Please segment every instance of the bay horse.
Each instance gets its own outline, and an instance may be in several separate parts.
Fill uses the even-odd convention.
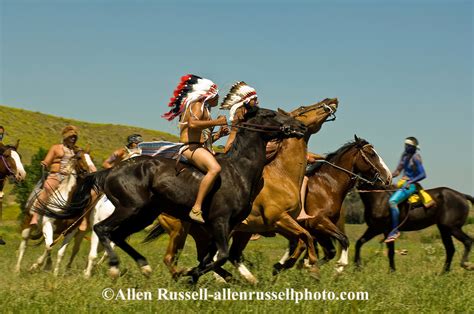
[[[304,175],[306,165],[307,143],[311,135],[317,133],[328,119],[333,116],[337,109],[338,99],[326,99],[310,106],[302,106],[289,113],[279,110],[280,112],[301,122],[308,128],[303,138],[288,138],[281,141],[274,157],[263,169],[263,187],[255,199],[250,215],[245,219],[245,223],[238,225],[232,233],[233,242],[231,246],[229,259],[250,282],[257,282],[236,254],[246,246],[252,234],[258,232],[277,232],[290,239],[304,242],[308,247],[312,258],[311,263],[316,265],[316,257],[311,235],[295,221],[301,209],[300,198],[300,188]],[[149,241],[158,236],[164,228],[170,235],[169,245],[163,261],[175,279],[186,270],[177,268],[177,254],[184,246],[185,240],[189,230],[196,242],[198,254],[198,259],[205,253],[202,244],[208,241],[206,235],[198,226],[194,225],[190,228],[188,224],[166,215],[160,215],[158,224],[145,241]],[[317,277],[317,268],[312,269]],[[230,277],[230,273],[224,273],[226,277]]]
[[[32,215],[30,211],[35,210],[41,211],[39,208],[33,208],[36,199],[42,188],[42,183],[40,180],[30,195],[27,202],[23,219],[21,235],[22,239],[19,248],[18,259],[15,268],[15,272],[19,273],[21,270],[21,265],[29,239],[37,240],[44,236],[45,247],[45,251],[28,270],[33,271],[38,269],[46,263],[46,268],[52,267],[51,252],[55,234],[59,234],[69,227],[75,221],[69,220],[56,220],[44,215],[39,221],[41,227],[42,233],[36,236],[31,236],[31,227],[30,223]],[[89,172],[95,171],[95,167],[90,157],[89,153],[83,150],[79,150],[70,160],[66,168],[66,173],[69,173],[60,184],[57,189],[50,197],[52,199],[67,199],[69,194],[73,191],[77,184],[79,178]],[[77,229],[72,232],[68,233],[62,242],[58,254],[56,264],[54,270],[54,274],[58,276],[60,264],[70,241],[75,235],[76,238],[74,247],[68,266],[69,268],[79,249],[81,240],[85,233],[84,232],[76,233]],[[56,211],[60,208],[51,207],[50,210]],[[40,206],[47,206],[47,204],[40,204]]]
[[[400,221],[402,222],[399,228],[400,231],[411,231],[420,230],[436,224],[439,230],[446,253],[446,260],[441,273],[449,272],[455,249],[452,238],[452,235],[464,245],[464,253],[461,260],[461,267],[470,270],[474,270],[474,267],[468,261],[473,239],[462,230],[462,226],[466,223],[470,208],[468,201],[474,204],[474,197],[446,187],[440,187],[426,190],[437,204],[429,209],[422,206],[412,206],[405,202],[399,205],[400,211]],[[360,186],[361,191],[359,194],[364,205],[364,215],[368,228],[358,240],[355,247],[355,265],[361,267],[361,262],[360,251],[363,244],[380,234],[384,234],[385,238],[391,230],[391,219],[388,200],[391,195],[390,191],[384,192],[379,191],[379,187],[374,188],[378,190],[371,192],[374,187]],[[395,272],[395,260],[394,262],[395,249],[394,242],[387,243],[389,263],[390,270]],[[395,187],[391,187],[391,191],[397,190]]]
[[[118,256],[109,244],[113,242],[135,260],[145,276],[151,276],[151,268],[145,258],[126,242],[127,237],[151,224],[161,212],[189,221],[188,214],[194,203],[199,183],[204,174],[192,166],[177,174],[175,160],[158,157],[140,156],[121,163],[113,168],[88,175],[73,194],[70,201],[60,207],[64,210],[58,213],[43,207],[43,213],[58,218],[68,218],[77,216],[90,201],[92,189],[105,193],[115,207],[115,211],[110,216],[93,227],[109,257],[109,275],[114,278],[120,275]],[[198,266],[187,273],[195,283],[205,273],[224,264],[229,255],[228,242],[231,230],[249,214],[253,200],[261,187],[261,176],[266,161],[265,146],[269,140],[286,137],[303,137],[306,131],[304,124],[287,115],[263,108],[254,107],[248,109],[243,123],[241,123],[233,146],[228,154],[216,156],[222,168],[220,175],[204,204],[204,227],[213,239],[208,244],[207,253]]]
[[[342,211],[342,204],[348,192],[360,181],[372,184],[376,183],[386,185],[390,184],[392,176],[390,171],[371,143],[354,135],[354,141],[349,142],[341,147],[336,151],[331,153],[314,168],[312,173],[309,177],[305,207],[308,214],[313,217],[298,222],[309,231],[315,240],[323,247],[325,254],[324,258],[320,260],[320,266],[335,257],[336,251],[332,242],[332,237],[340,243],[342,250],[341,255],[336,268],[338,272],[342,272],[344,267],[348,265],[348,254],[349,240],[340,226]],[[277,271],[283,268],[287,255],[275,266]],[[290,255],[296,248],[296,243],[292,242],[290,246]]]

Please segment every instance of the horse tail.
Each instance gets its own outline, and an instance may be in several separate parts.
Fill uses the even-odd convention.
[[[82,214],[84,209],[90,205],[92,201],[91,196],[91,191],[94,190],[97,194],[103,191],[106,177],[109,173],[110,169],[107,169],[86,175],[84,178],[78,181],[76,188],[71,197],[70,202],[54,199],[45,204],[41,204],[42,206],[36,209],[38,213],[50,217],[57,219],[65,219],[74,218]]]
[[[473,204],[474,206],[474,197],[470,195],[466,194],[463,194],[466,199],[472,203],[470,204]]]
[[[151,230],[146,237],[142,242],[143,243],[148,243],[154,240],[155,240],[163,234],[167,232],[166,231],[161,224],[157,223]]]

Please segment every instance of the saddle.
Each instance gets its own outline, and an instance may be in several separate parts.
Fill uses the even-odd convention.
[[[422,206],[426,208],[428,208],[432,207],[436,204],[435,202],[428,192],[425,191],[419,183],[415,183],[416,188],[416,192],[410,196],[406,202],[412,207]],[[398,181],[397,186],[399,189],[403,186],[406,181],[402,179]]]

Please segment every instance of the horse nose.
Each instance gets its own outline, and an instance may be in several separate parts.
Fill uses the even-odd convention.
[[[26,172],[22,171],[19,171],[17,175],[16,176],[17,181],[21,181],[20,182],[24,180],[26,177]]]

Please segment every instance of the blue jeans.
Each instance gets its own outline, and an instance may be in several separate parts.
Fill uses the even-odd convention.
[[[399,210],[397,205],[409,198],[409,196],[410,196],[416,192],[416,188],[415,184],[410,184],[409,188],[408,189],[404,188],[402,188],[398,190],[390,197],[389,202],[391,216],[392,228],[393,229],[389,236],[394,234],[399,231],[396,229],[399,224]]]

